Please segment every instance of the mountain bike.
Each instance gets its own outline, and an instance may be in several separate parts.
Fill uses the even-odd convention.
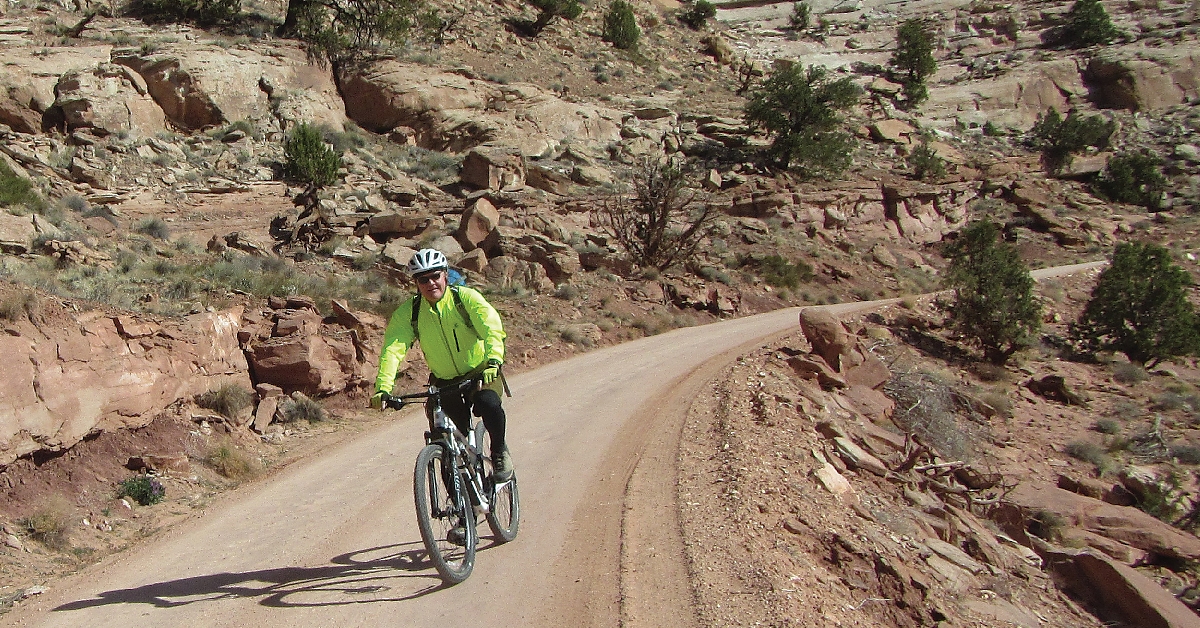
[[[496,483],[492,477],[492,461],[482,453],[490,450],[486,428],[476,417],[469,417],[470,428],[464,435],[442,408],[441,395],[445,392],[460,392],[481,386],[477,377],[439,387],[429,383],[427,391],[392,397],[385,402],[389,408],[399,409],[423,399],[429,428],[425,433],[425,447],[418,453],[414,474],[414,495],[418,525],[423,541],[431,560],[445,583],[454,584],[464,581],[473,569],[478,538],[477,521],[479,515],[484,515],[497,543],[509,542],[517,536],[519,522],[519,504],[516,474],[506,482]]]

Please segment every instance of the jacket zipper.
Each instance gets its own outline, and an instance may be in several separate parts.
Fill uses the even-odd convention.
[[[450,350],[450,345],[449,340],[446,336],[443,321],[442,313],[431,304],[431,309],[437,314],[438,320],[439,331],[455,369],[456,373],[463,375],[462,369],[458,364],[457,359],[457,352]],[[452,329],[452,334],[455,338],[455,347],[458,347],[457,337],[456,333]]]

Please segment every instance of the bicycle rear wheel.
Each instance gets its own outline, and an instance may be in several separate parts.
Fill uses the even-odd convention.
[[[490,456],[485,461],[484,469],[491,489],[489,494],[491,506],[486,517],[488,524],[499,544],[511,541],[517,536],[520,518],[517,479],[515,473],[509,481],[496,485],[492,484],[493,465]],[[487,434],[482,423],[476,425],[477,442],[481,443],[482,451],[490,452],[490,438]]]
[[[414,496],[419,529],[428,554],[436,569],[446,583],[456,584],[466,579],[472,572],[478,538],[473,510],[465,496],[454,489],[454,465],[445,448],[437,444],[429,444],[419,452],[414,473]]]

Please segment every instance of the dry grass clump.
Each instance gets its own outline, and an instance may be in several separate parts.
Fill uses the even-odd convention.
[[[1101,477],[1116,469],[1117,462],[1098,444],[1087,441],[1074,441],[1066,445],[1064,452],[1077,459],[1093,464]]]
[[[31,537],[49,548],[57,550],[63,550],[70,546],[69,535],[74,518],[71,506],[65,497],[57,494],[49,498],[30,515],[21,522]]]
[[[246,452],[227,442],[222,442],[214,445],[209,449],[205,457],[205,462],[219,474],[232,480],[242,480],[256,476],[260,469],[256,460]]]
[[[15,321],[21,318],[32,318],[38,310],[39,306],[39,301],[35,293],[29,292],[22,292],[9,295],[0,302],[0,319],[11,321]]]
[[[284,422],[292,423],[303,420],[311,423],[324,421],[328,419],[328,414],[320,403],[296,391],[291,397],[283,401],[280,406],[281,412]]]
[[[1113,377],[1116,382],[1128,385],[1133,385],[1138,384],[1144,381],[1148,378],[1148,374],[1144,367],[1135,363],[1127,362],[1117,362],[1112,365]]]
[[[224,383],[219,388],[201,394],[196,399],[196,403],[201,407],[209,409],[227,418],[236,418],[242,411],[251,406],[254,399],[254,394],[248,390],[234,383]]]

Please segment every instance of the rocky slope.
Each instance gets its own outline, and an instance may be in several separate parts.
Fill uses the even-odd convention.
[[[974,217],[1000,220],[1032,266],[1101,258],[1117,240],[1143,237],[1168,244],[1186,261],[1197,239],[1192,212],[1200,196],[1195,6],[1182,2],[1106,4],[1123,36],[1115,45],[1078,50],[1045,47],[1041,38],[1061,23],[1066,2],[810,3],[822,26],[800,34],[785,29],[791,3],[721,9],[716,22],[696,32],[678,23],[667,4],[634,4],[644,36],[638,54],[619,53],[600,40],[600,7],[529,40],[504,25],[533,13],[519,2],[473,3],[442,45],[417,42],[392,57],[335,75],[256,22],[219,32],[101,15],[76,37],[64,33],[89,7],[63,2],[9,2],[1,7],[0,157],[17,176],[33,181],[45,203],[0,211],[5,347],[18,366],[0,385],[0,466],[8,492],[0,510],[10,537],[6,561],[28,559],[27,522],[51,488],[33,478],[83,457],[91,441],[162,432],[169,452],[207,460],[206,445],[178,443],[188,431],[222,435],[249,449],[277,447],[298,429],[282,409],[294,393],[320,399],[334,412],[362,404],[385,316],[403,295],[397,270],[417,246],[441,247],[487,289],[510,322],[509,364],[519,368],[670,327],[781,307],[927,292],[936,286],[940,241]],[[1051,351],[1031,354],[1022,370],[981,384],[966,358],[938,362],[928,343],[956,341],[937,331],[937,314],[903,314],[882,345],[917,347],[906,372],[948,371],[954,388],[988,385],[1015,410],[973,418],[989,428],[979,456],[1010,480],[1061,484],[1044,451],[1062,452],[1096,421],[1088,413],[1047,404],[1016,381],[1058,375],[1117,417],[1122,399],[1141,408],[1120,432],[1130,441],[1156,434],[1166,453],[1191,445],[1191,370],[1180,365],[1135,392],[1109,382],[1114,373],[1057,361]],[[766,143],[741,125],[739,79],[782,60],[824,65],[864,86],[865,97],[849,118],[859,143],[845,180],[817,183],[766,170],[735,148]],[[695,184],[724,215],[694,264],[662,275],[637,272],[602,228],[599,213],[640,158],[668,154],[690,156],[701,167]],[[1085,182],[1109,154],[1083,154],[1062,179],[1045,177],[1021,136],[1048,107],[1102,114],[1118,123],[1115,150],[1148,149],[1163,157],[1171,185],[1162,214],[1109,203],[1091,194]],[[873,525],[884,511],[922,510],[922,540],[881,551],[875,575],[935,555],[945,542],[971,554],[970,575],[1004,572],[1049,587],[1016,546],[996,552],[970,500],[926,501],[929,481],[911,474],[895,483],[887,447],[873,452],[885,469],[864,500],[840,498]],[[871,554],[845,532],[823,537],[805,513],[760,522],[771,533],[815,538],[810,555],[835,552],[835,583],[907,605],[876,617],[884,623],[938,621],[932,610],[913,611],[933,590],[979,590],[978,582],[947,569],[889,592],[856,585]],[[807,422],[782,444],[783,469],[811,492],[810,468],[826,487],[838,486],[846,452],[806,456],[807,450],[866,439],[848,426],[814,419],[833,403],[822,392],[782,393]],[[938,32],[938,65],[927,103],[913,113],[897,109],[885,70],[897,23],[917,14]],[[279,181],[283,138],[300,122],[319,124],[346,160],[339,183],[312,197]],[[1094,547],[1120,564],[1146,565],[1179,596],[1192,589],[1191,556],[1090,528],[1082,517],[1064,545]],[[1129,456],[1149,469],[1120,486],[1158,486],[1178,505],[1190,501],[1193,470],[1178,456]],[[112,530],[110,490],[125,463],[114,444],[108,461],[73,507]],[[1050,507],[1042,493],[1009,491],[1016,515],[1004,533],[1047,557],[1059,551],[1017,530]],[[197,397],[228,384],[255,392],[253,405],[228,418],[196,405]],[[949,166],[942,181],[913,181],[906,157],[925,136]],[[800,388],[809,376],[839,378],[825,358],[766,370]],[[812,267],[812,279],[783,286],[760,261],[771,254]],[[1115,491],[1072,457],[1057,457],[1078,472],[1063,482],[1096,498]],[[54,572],[52,553],[33,571],[9,568],[8,591],[24,590],[33,574]],[[850,413],[903,433],[914,429],[890,410]],[[1063,288],[1047,295],[1062,323],[1079,307]],[[1050,625],[1078,625],[1073,604],[1055,594],[1041,602],[1066,613]],[[762,424],[770,405],[757,400],[728,420]],[[904,391],[875,381],[872,408],[897,402]],[[738,541],[749,516],[735,509],[719,544]],[[969,462],[941,443],[921,465]],[[247,10],[278,21],[282,3],[246,2]],[[732,470],[771,454],[748,448],[746,462],[720,458]],[[800,625],[826,625],[783,607],[771,607]],[[1014,446],[1049,421],[1053,435]],[[1049,607],[1024,605],[1018,625]],[[1065,590],[1089,598],[1056,573]],[[111,548],[89,531],[85,543]]]

